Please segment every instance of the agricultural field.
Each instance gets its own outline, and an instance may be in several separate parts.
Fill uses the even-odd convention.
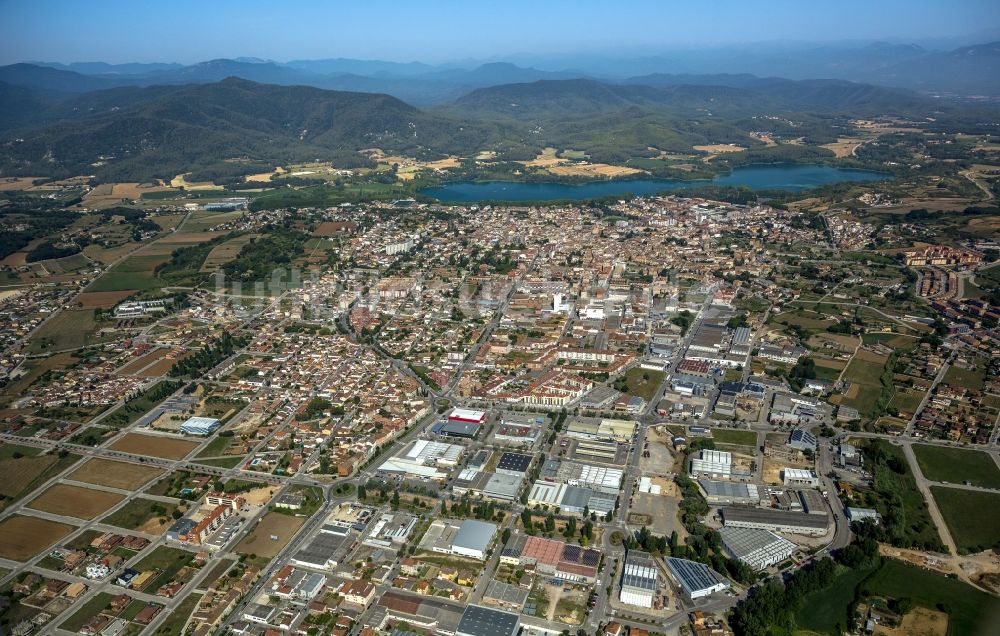
[[[83,309],[92,309],[96,308],[109,309],[115,306],[136,292],[132,290],[121,290],[123,291],[103,292],[83,292],[77,297],[77,301]]]
[[[93,519],[123,500],[125,496],[115,493],[66,484],[58,483],[49,488],[40,495],[28,503],[28,507],[35,510],[74,517],[80,519]]]
[[[116,292],[130,290],[147,290],[160,288],[161,284],[155,277],[153,272],[158,265],[168,260],[168,255],[146,254],[132,255],[111,268],[87,288],[87,292]]]
[[[893,559],[883,559],[882,566],[870,577],[861,584],[860,589],[866,595],[893,598],[910,598],[916,606],[932,608],[945,607],[949,617],[949,634],[961,635],[993,633],[989,625],[995,625],[996,616],[1000,613],[1000,600],[965,583],[931,571]]]
[[[237,256],[242,248],[255,237],[251,234],[245,234],[235,237],[213,247],[202,264],[199,271],[203,273],[210,273],[214,271]]]
[[[880,378],[886,362],[886,358],[861,349],[853,358],[843,373],[842,378],[853,383],[841,403],[855,408],[862,414],[868,413],[875,407],[882,389]]]
[[[101,342],[101,338],[95,337],[101,325],[95,320],[95,313],[93,309],[84,309],[66,308],[49,318],[32,337],[28,350],[33,353],[42,353],[48,351],[56,351],[80,348],[84,346]]]
[[[128,204],[132,201],[140,200],[146,193],[163,192],[167,193],[178,192],[174,189],[154,184],[133,183],[113,183],[101,184],[95,187],[83,197],[88,209],[102,209]]]
[[[177,460],[182,459],[198,446],[197,442],[162,436],[147,435],[136,433],[128,433],[113,443],[109,448],[124,452],[161,458]]]
[[[162,470],[148,466],[116,461],[100,458],[92,458],[66,477],[71,480],[129,490],[134,490],[163,474]]]
[[[929,481],[946,482],[960,484],[968,481],[971,485],[996,489],[1000,488],[1000,469],[990,455],[982,451],[953,448],[924,444],[913,444],[913,450],[922,473]]]
[[[236,545],[235,551],[241,554],[252,555],[268,559],[272,558],[280,552],[298,530],[305,523],[305,518],[287,515],[272,511],[265,514],[251,532]],[[278,536],[277,540],[270,539],[272,535]]]
[[[58,541],[70,533],[75,528],[70,525],[30,516],[16,515],[0,521],[0,537],[4,537],[0,544],[0,557],[20,561],[25,561],[33,557],[50,545]]]
[[[131,500],[113,513],[102,519],[101,522],[128,530],[136,530],[155,534],[164,531],[173,521],[170,513],[176,507],[159,501],[140,497]]]
[[[966,490],[941,486],[932,486],[931,490],[938,507],[947,525],[958,550],[962,553],[970,553],[981,552],[988,549],[1000,550],[1000,493]]]
[[[0,502],[0,511],[16,502],[49,479],[60,473],[78,460],[81,456],[69,454],[61,458],[57,454],[33,455],[24,452],[21,457],[13,457],[13,451],[12,456],[8,458],[0,459],[0,494],[3,498]]]

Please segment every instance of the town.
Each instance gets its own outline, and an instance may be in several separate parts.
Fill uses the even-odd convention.
[[[779,207],[680,197],[648,197],[606,203],[555,206],[441,205],[405,200],[251,214],[242,203],[151,210],[147,217],[167,229],[104,268],[99,260],[55,278],[15,264],[8,275],[40,279],[2,295],[4,396],[0,567],[12,634],[274,634],[514,636],[520,634],[730,634],[755,582],[812,573],[822,561],[872,568],[869,539],[906,567],[959,579],[995,593],[1000,582],[996,523],[970,529],[965,520],[1000,502],[998,307],[967,293],[997,258],[995,241],[907,249],[893,231],[831,214],[818,224]],[[872,601],[853,607],[851,630],[898,619],[906,612]]]

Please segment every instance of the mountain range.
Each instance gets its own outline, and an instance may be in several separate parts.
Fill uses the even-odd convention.
[[[620,162],[658,150],[689,152],[694,144],[736,143],[752,150],[720,161],[795,159],[818,151],[808,146],[768,148],[748,133],[763,132],[806,140],[813,146],[838,139],[849,118],[885,115],[924,119],[973,131],[999,119],[998,108],[987,102],[942,99],[906,89],[835,79],[790,79],[742,73],[639,73],[652,65],[637,64],[627,69],[638,74],[607,78],[571,70],[543,70],[506,63],[488,63],[471,68],[343,59],[278,62],[242,58],[189,65],[84,63],[67,65],[16,64],[0,67],[0,174],[63,176],[86,173],[121,181],[144,180],[194,170],[234,179],[246,161],[265,167],[320,158],[348,168],[369,161],[358,151],[369,147],[426,159],[492,150],[501,161],[533,158],[544,146],[585,149],[594,161]],[[898,75],[921,72],[927,86],[945,78],[949,68],[988,69],[1000,52],[991,44],[934,54],[915,47],[890,46],[886,56]]]
[[[645,57],[586,56],[580,55],[553,60],[529,57],[486,63],[432,65],[418,62],[405,63],[343,58],[278,62],[253,58],[219,59],[188,65],[172,63],[137,63],[113,64],[90,62],[66,64],[37,62],[0,67],[0,81],[31,88],[76,92],[123,86],[140,86],[214,82],[230,77],[281,85],[302,85],[325,89],[387,93],[420,107],[448,103],[474,89],[504,84],[563,79],[596,79],[608,83],[635,83],[634,78],[653,75],[702,75],[741,74],[792,79],[838,79],[928,92],[972,96],[1000,96],[1000,41],[946,50],[929,50],[917,45],[876,42],[858,46],[839,45],[805,46],[792,43],[674,52]],[[57,71],[45,76],[33,70],[40,66]],[[28,74],[37,73],[36,84],[30,84]]]

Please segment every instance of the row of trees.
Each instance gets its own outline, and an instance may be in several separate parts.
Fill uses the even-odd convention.
[[[213,343],[205,347],[193,355],[177,362],[171,367],[168,373],[171,377],[196,377],[204,371],[213,367],[232,354],[239,348],[245,346],[251,339],[247,336],[234,336],[229,332],[224,332],[220,338]]]

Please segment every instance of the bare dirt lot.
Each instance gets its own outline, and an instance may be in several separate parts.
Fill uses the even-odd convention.
[[[171,351],[164,349],[157,349],[132,360],[119,369],[117,373],[125,375],[129,375],[137,373],[146,367],[164,358]]]
[[[873,633],[877,636],[945,636],[948,632],[948,615],[943,612],[920,607],[916,607],[902,618],[899,626],[892,628],[881,625],[877,625]]]
[[[6,178],[0,179],[0,191],[14,191],[27,189],[31,187],[35,177],[8,177]]]
[[[821,145],[820,147],[830,150],[834,153],[837,158],[841,158],[851,156],[856,148],[864,141],[863,139],[842,137],[838,138],[837,142]]]
[[[713,144],[709,145],[697,145],[691,147],[698,152],[712,153],[742,152],[746,150],[746,148],[733,144]]]
[[[128,490],[134,490],[164,473],[164,471],[152,467],[98,458],[93,458],[69,475],[67,479]]]
[[[51,487],[29,503],[28,507],[33,509],[56,514],[66,515],[81,519],[93,519],[124,499],[120,494],[60,483]]]
[[[21,561],[29,559],[45,548],[68,534],[73,530],[72,526],[34,517],[24,516],[12,516],[0,522],[0,537],[4,537],[0,544],[0,557]]]
[[[254,554],[260,557],[272,558],[278,554],[290,540],[296,531],[305,523],[305,517],[297,517],[274,512],[268,512],[251,532],[237,544],[235,551],[242,554]],[[275,540],[271,539],[271,535],[279,537]]]
[[[672,531],[677,530],[680,535],[684,531],[677,519],[680,498],[666,496],[641,493],[636,492],[632,497],[632,502],[629,510],[649,518],[646,524],[654,534],[669,536]]]
[[[131,182],[127,183],[102,184],[97,186],[84,196],[84,201],[90,209],[97,209],[113,207],[129,200],[139,200],[144,193],[172,191],[172,188],[156,185]]]
[[[174,460],[182,459],[198,446],[197,442],[162,436],[145,435],[134,433],[128,433],[109,447],[114,450]]]

